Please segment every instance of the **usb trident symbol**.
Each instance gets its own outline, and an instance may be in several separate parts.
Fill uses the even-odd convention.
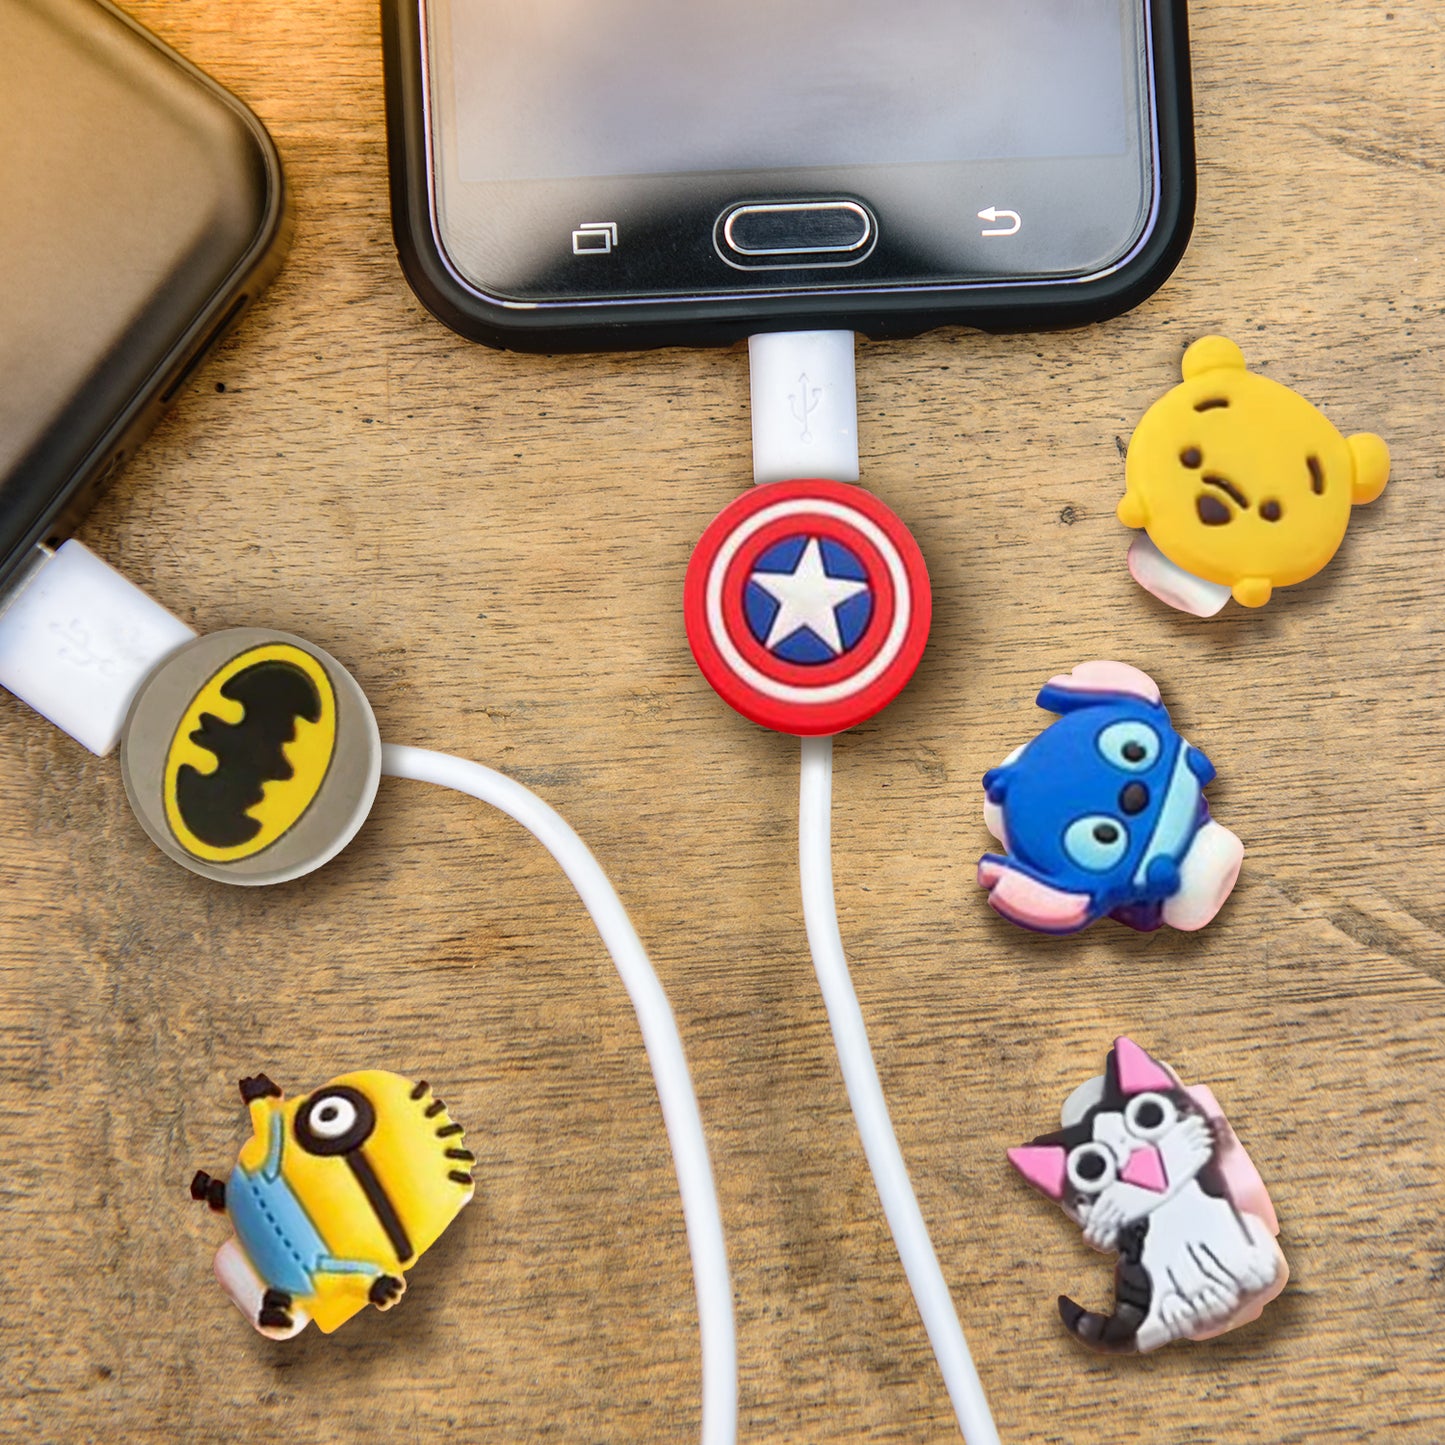
[[[78,618],[67,623],[51,622],[49,630],[58,642],[57,657],[79,670],[92,670],[108,680],[121,676],[120,658],[107,654],[106,647],[93,645],[92,634]],[[119,652],[125,657],[141,655],[133,629],[129,629],[125,636],[113,638],[111,645],[112,653]]]
[[[791,414],[800,425],[799,440],[805,442],[810,442],[813,438],[808,420],[821,404],[822,388],[812,386],[809,382],[807,374],[803,373],[799,378],[799,391],[789,394]]]

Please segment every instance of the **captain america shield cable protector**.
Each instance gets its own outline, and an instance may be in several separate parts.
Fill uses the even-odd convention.
[[[901,520],[881,501],[855,484],[859,477],[853,335],[850,331],[757,335],[750,344],[755,489],[733,501],[705,531],[692,556],[685,583],[684,612],[689,645],[707,681],[731,707],[754,723],[802,738],[799,827],[800,871],[806,932],[855,1120],[887,1220],[967,1445],[999,1445],[997,1430],[894,1133],[845,955],[837,918],[831,859],[832,736],[876,715],[903,690],[923,656],[931,621],[931,591],[922,553]]]

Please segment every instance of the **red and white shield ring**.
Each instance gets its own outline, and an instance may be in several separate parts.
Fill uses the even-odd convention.
[[[727,507],[706,530],[691,558],[685,585],[685,624],[692,652],[707,681],[732,708],[760,725],[795,736],[831,736],[861,723],[886,707],[909,681],[924,653],[931,621],[931,592],[923,556],[907,528],[889,508],[862,488],[825,480],[796,480],[757,486]]]

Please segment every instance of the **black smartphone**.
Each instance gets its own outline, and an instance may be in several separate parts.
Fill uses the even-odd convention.
[[[719,6],[648,0],[382,0],[394,230],[405,273],[424,304],[458,332],[493,345],[538,350],[723,343],[760,330],[831,326],[896,337],[951,322],[992,330],[1061,326],[1099,319],[1134,306],[1162,283],[1185,250],[1194,208],[1192,113],[1185,0],[738,0]]]
[[[278,267],[287,233],[283,177],[275,147],[260,121],[239,101],[105,0],[0,0],[0,592],[38,545],[61,541],[155,422],[211,346],[230,329]]]

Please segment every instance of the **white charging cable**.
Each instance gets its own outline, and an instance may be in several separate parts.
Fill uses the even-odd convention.
[[[520,784],[484,766],[448,755],[408,747],[385,746],[382,769],[392,775],[447,787],[489,803],[526,827],[556,858],[592,917],[633,1003],[659,1096],[680,1190],[694,1276],[702,1354],[702,1445],[735,1445],[737,1429],[737,1369],[733,1300],[720,1212],[702,1123],[681,1040],[668,1000],[627,913],[595,857],[561,815]],[[155,668],[197,637],[193,630],[74,539],[54,551],[39,548],[17,584],[0,597],[0,688],[7,689],[99,756],[116,748],[134,700]]]
[[[892,1126],[857,996],[852,984],[837,919],[831,856],[832,739],[803,740],[800,789],[799,850],[804,917],[808,940],[851,1105],[880,1200],[967,1445],[998,1445],[999,1437]]]
[[[383,746],[383,773],[445,787],[489,803],[522,825],[547,848],[568,877],[595,924],[633,1003],[652,1071],[672,1151],[691,1254],[702,1347],[702,1445],[734,1445],[737,1419],[737,1364],[732,1292],[719,1206],[700,1114],[679,1033],[664,991],[626,911],[598,861],[579,836],[553,808],[516,781],[485,766],[449,755],[405,746]]]
[[[803,739],[800,783],[799,858],[806,933],[852,1110],[886,1218],[967,1445],[1000,1445],[997,1429],[917,1200],[894,1132],[847,963],[837,919],[831,856],[832,739]],[[758,335],[750,340],[752,414],[755,481],[762,483],[796,478],[859,479],[853,337],[851,332]]]

